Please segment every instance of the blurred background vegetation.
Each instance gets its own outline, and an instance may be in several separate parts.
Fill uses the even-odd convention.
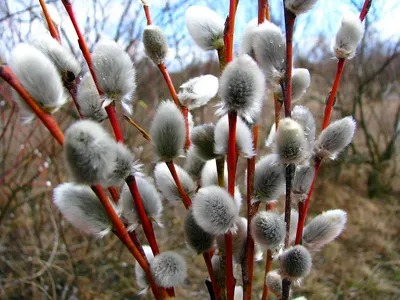
[[[376,26],[400,5],[393,1],[373,1],[373,6],[367,17],[365,34],[355,58],[347,62],[337,96],[333,119],[352,114],[357,120],[358,128],[354,142],[338,160],[324,164],[312,199],[310,217],[328,209],[340,208],[348,212],[348,225],[340,238],[315,255],[313,273],[293,292],[311,299],[400,299],[400,200],[399,151],[400,119],[400,34],[390,34],[397,29]],[[140,299],[133,274],[133,259],[115,237],[97,240],[81,233],[66,222],[52,204],[52,188],[67,179],[62,159],[62,150],[52,139],[38,120],[23,126],[19,121],[19,110],[12,99],[10,87],[0,80],[0,299]],[[140,36],[146,21],[139,0],[91,0],[84,3],[73,1],[91,47],[105,35],[123,44],[136,65],[138,86],[133,119],[145,129],[149,129],[154,110],[160,101],[169,98],[168,90],[160,73],[144,55]],[[320,10],[301,20],[296,37],[295,67],[309,68],[312,83],[301,104],[308,106],[315,114],[317,125],[321,123],[324,103],[330,90],[336,67],[331,50],[332,33],[339,24],[341,16],[328,9]],[[151,6],[154,23],[164,28],[169,40],[170,51],[168,68],[173,71],[172,78],[176,87],[191,78],[203,74],[218,74],[218,66],[215,53],[201,52],[189,39],[183,21],[185,8],[200,1],[160,1]],[[170,206],[166,203],[164,210],[164,228],[156,228],[156,235],[162,250],[174,249],[185,255],[190,268],[187,282],[177,290],[178,299],[208,299],[205,286],[206,270],[201,258],[194,256],[185,245],[182,233],[184,210],[180,205]],[[17,43],[28,40],[40,20],[38,2],[23,0],[5,0],[0,2],[0,61],[6,61],[9,50]],[[146,172],[152,176],[154,160],[150,144],[124,120],[120,111],[120,120],[127,144],[137,157],[144,163]],[[62,33],[63,41],[83,63],[70,23],[59,1],[47,1],[58,7],[64,21]],[[258,153],[265,154],[264,141],[273,121],[273,106],[270,95],[264,106]],[[245,23],[256,16],[256,3],[239,6],[236,47]],[[64,130],[79,117],[73,105],[69,103],[55,115]],[[215,121],[214,109],[215,99],[210,105],[193,111],[195,124]],[[342,6],[357,12],[362,2],[355,1],[321,1],[321,5]],[[256,263],[255,297],[262,293],[262,280],[264,263]],[[273,21],[281,25],[280,1],[271,1]],[[225,4],[202,2],[225,16]],[[321,27],[321,13],[333,17],[325,19],[327,31],[315,31],[315,27]],[[244,161],[239,161],[239,175],[244,168]]]

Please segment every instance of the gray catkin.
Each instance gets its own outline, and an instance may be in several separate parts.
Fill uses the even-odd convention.
[[[345,211],[339,209],[334,210],[329,210],[319,215],[312,220],[304,229],[303,238],[304,244],[308,249],[313,250],[318,250],[338,237],[344,229],[347,221],[347,216]]]
[[[116,155],[115,146],[115,142],[111,137],[98,123],[87,120],[83,120],[74,123],[69,127],[65,133],[64,152],[65,161],[70,174],[75,182],[90,185],[107,183],[115,167]]]
[[[352,116],[349,116],[336,121],[335,121],[322,131],[315,144],[315,152],[318,157],[323,158],[328,157],[334,160],[340,152],[351,143],[355,132],[356,126],[356,122]]]
[[[297,122],[290,118],[285,118],[280,121],[278,129],[276,134],[275,141],[276,152],[279,154],[281,163],[287,164],[292,163],[296,164],[300,163],[304,161],[306,157],[308,149],[308,145],[302,128]]]
[[[182,284],[187,276],[187,266],[185,261],[182,256],[176,253],[171,251],[167,251],[160,254],[154,257],[154,258],[150,263],[150,270],[155,281],[158,286],[165,287],[171,287]]]
[[[193,128],[190,135],[194,153],[200,158],[204,160],[210,160],[215,158],[219,155],[214,152],[214,134],[215,126],[212,124],[202,124],[204,125],[197,126]]]
[[[314,168],[315,167],[311,166],[300,165],[296,167],[295,173],[292,185],[292,189],[293,193],[301,195],[303,194],[307,194],[310,188],[313,178],[314,172]]]
[[[197,223],[202,229],[211,234],[218,235],[224,234],[233,228],[239,213],[237,205],[225,189],[217,186],[208,186],[200,189],[194,197],[192,206],[194,217]]]
[[[142,39],[144,46],[146,54],[156,65],[162,64],[167,56],[168,50],[168,46],[166,37],[161,28],[155,25],[149,25],[144,29]]]
[[[183,151],[186,137],[185,122],[182,114],[173,102],[169,101],[164,101],[159,106],[152,122],[150,133],[152,137],[152,141],[155,148],[156,153],[160,160],[167,162],[171,161],[179,156]]]
[[[305,276],[310,272],[312,264],[312,259],[310,253],[304,246],[298,245],[294,247],[289,249],[288,249],[281,253],[278,258],[280,262],[280,273],[282,277],[287,278],[291,280],[295,280]]]
[[[77,92],[77,101],[79,105],[80,111],[86,119],[89,119],[94,121],[101,122],[108,118],[107,113],[102,105],[102,99],[99,94],[92,77],[90,73],[86,73],[83,77],[78,87]]]
[[[32,46],[33,46],[39,50],[49,58],[55,65],[62,76],[64,83],[68,85],[72,83],[79,74],[81,70],[81,66],[71,52],[48,34],[41,34],[32,38],[30,42]]]
[[[249,55],[242,55],[234,60],[226,66],[221,76],[219,93],[222,100],[219,105],[220,107],[217,113],[223,115],[229,112],[236,112],[249,123],[255,123],[260,115],[264,98],[265,86],[265,80],[262,72],[255,61]]]
[[[271,212],[262,211],[257,214],[253,219],[251,223],[251,232],[253,237],[256,242],[266,249],[277,250],[281,245],[285,237],[285,224],[282,219],[278,214]]]
[[[130,101],[136,89],[136,83],[135,79],[136,73],[129,55],[114,41],[108,40],[102,40],[95,45],[92,56],[93,66],[100,89],[111,99],[117,101]]]
[[[196,222],[193,215],[193,211],[190,209],[187,213],[184,223],[184,231],[185,239],[190,248],[194,250],[198,255],[212,248],[214,243],[215,238],[212,234],[208,233],[201,228]]]
[[[315,121],[313,115],[309,109],[307,107],[299,105],[297,105],[293,108],[291,117],[297,122],[298,122],[303,129],[305,137],[306,137],[309,147],[310,151],[312,149],[315,139],[316,130],[316,126]]]
[[[253,47],[256,59],[259,63],[268,81],[272,84],[277,84],[284,73],[286,57],[286,43],[285,38],[279,27],[268,21],[264,21],[261,25],[258,26],[253,35]]]
[[[279,156],[275,154],[270,154],[263,157],[257,162],[255,170],[254,183],[254,195],[257,200],[261,200],[266,201],[276,200],[284,193],[285,189],[285,179],[284,166],[279,163]]]
[[[41,108],[49,112],[53,112],[60,108],[64,103],[65,105],[67,99],[64,95],[62,81],[53,62],[44,54],[35,48],[27,44],[18,44],[12,51],[8,63],[9,67],[18,79],[23,87]],[[28,108],[26,104],[23,108]]]
[[[55,205],[60,211],[62,214],[73,226],[86,233],[94,235],[101,238],[107,234],[112,230],[113,226],[112,222],[109,218],[102,204],[90,187],[83,185],[78,185],[71,183],[65,183],[57,186],[53,191],[53,201]]]
[[[194,150],[192,145],[192,148],[191,146],[186,154],[186,159],[183,167],[186,172],[195,180],[199,180],[201,176],[201,173],[205,164],[205,161],[201,159],[196,155]]]
[[[116,154],[116,158],[114,166],[111,172],[107,176],[106,180],[103,184],[107,186],[119,186],[125,179],[127,177],[131,174],[133,168],[134,158],[132,154],[123,144],[119,143],[114,143],[113,152],[114,150]]]

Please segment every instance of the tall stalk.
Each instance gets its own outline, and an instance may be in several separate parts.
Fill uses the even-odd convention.
[[[313,179],[306,199],[305,203],[299,203],[299,220],[297,228],[295,244],[300,244],[301,242],[303,230],[311,197],[315,184],[316,180],[322,161],[317,158],[315,162],[314,173]],[[335,78],[333,82],[331,91],[328,100],[326,104],[322,126],[322,130],[326,128],[329,124],[331,115],[335,101],[336,95],[345,64],[345,59],[339,59],[337,66]],[[362,22],[365,18],[372,4],[372,0],[365,0],[361,11],[359,17]]]
[[[293,34],[296,17],[292,12],[286,9],[285,4],[286,1],[283,1],[285,23],[286,43],[286,64],[284,82],[284,102],[283,100],[284,105],[285,117],[291,117],[291,109],[292,87],[292,79],[293,57]],[[286,232],[285,241],[285,248],[289,247],[290,229],[291,207],[292,198],[291,200],[292,181],[294,176],[295,166],[294,164],[287,164],[285,170],[286,168],[286,190],[285,213]],[[289,294],[291,282],[287,279],[282,279],[282,300],[286,300],[289,298]]]

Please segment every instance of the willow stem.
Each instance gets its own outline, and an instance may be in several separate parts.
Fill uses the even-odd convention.
[[[59,32],[56,27],[51,18],[45,2],[44,0],[39,0],[39,2],[46,20],[48,27],[49,33],[50,31],[51,36],[59,42],[61,42]]]
[[[41,109],[30,95],[23,87],[15,75],[8,66],[4,65],[0,67],[0,75],[13,89],[17,91],[22,98],[43,123],[60,145],[64,144],[64,136],[62,131],[57,123],[52,116]]]
[[[299,208],[299,219],[298,223],[297,228],[295,243],[296,245],[301,243],[302,235],[308,209],[310,201],[318,173],[319,170],[321,165],[321,160],[318,159],[315,164],[314,171],[313,179],[305,202],[304,205],[301,210]]]
[[[254,267],[254,248],[255,250],[254,240],[252,237],[250,230],[250,226],[252,219],[257,212],[260,202],[257,202],[253,204],[251,202],[253,198],[254,192],[254,179],[256,156],[252,156],[254,157],[247,159],[247,198],[246,196],[247,204],[247,238],[245,252],[245,257],[242,266],[242,275],[243,285],[244,299],[251,300],[252,296],[253,271]],[[258,138],[259,126],[255,125],[253,128],[253,147],[256,152],[258,142]]]
[[[266,283],[266,281],[265,279],[267,275],[271,269],[272,263],[272,251],[269,249],[268,248],[266,255],[266,261],[264,277],[264,281],[262,298],[260,299],[264,300],[268,300],[269,289]]]
[[[126,178],[126,182],[133,197],[133,200],[135,205],[145,234],[151,248],[154,256],[158,255],[160,253],[156,239],[151,222],[148,217],[146,213],[137,185],[135,177],[131,175]]]
[[[337,66],[336,74],[328,100],[326,104],[324,115],[323,125],[322,126],[322,130],[326,128],[328,126],[333,108],[335,100],[336,95],[341,77],[343,72],[345,63],[345,59],[339,59]]]
[[[203,253],[203,257],[208,271],[213,288],[214,294],[216,297],[218,300],[221,295],[221,291],[218,285],[217,279],[215,275],[215,273],[213,269],[212,264],[210,252],[206,251],[204,252]]]
[[[146,274],[156,298],[162,299],[159,295],[157,298],[158,290],[152,277],[150,270],[149,265],[135,245],[132,241],[125,227],[119,218],[110,202],[108,200],[101,186],[97,185],[91,187],[99,199],[102,203],[114,226],[114,229],[118,237],[130,251],[135,258],[138,262]],[[164,289],[160,289],[160,291],[164,290],[165,295],[167,293]]]
[[[285,83],[285,94],[284,92],[285,97],[284,101],[285,111],[285,117],[291,117],[291,109],[292,87],[292,79],[293,57],[293,42],[292,44],[294,27],[296,17],[294,14],[285,8],[284,11],[285,20],[286,42],[286,58]]]
[[[171,160],[170,162],[166,162],[167,167],[168,167],[177,187],[179,193],[182,199],[184,205],[186,209],[189,209],[192,204],[192,202],[191,200],[186,193],[181,183],[177,173],[176,170],[174,163]]]

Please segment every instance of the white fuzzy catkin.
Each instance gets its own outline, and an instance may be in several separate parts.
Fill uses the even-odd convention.
[[[255,155],[253,145],[253,140],[252,133],[248,126],[240,119],[242,118],[237,118],[236,131],[236,150],[238,155],[241,155],[247,158],[253,157]],[[215,138],[214,149],[215,153],[222,155],[227,154],[228,150],[229,132],[229,123],[228,116],[226,115],[219,119],[215,127],[214,140]]]
[[[197,154],[196,154],[193,146],[191,147],[190,147],[186,154],[186,159],[183,168],[194,180],[196,180],[200,179],[201,173],[203,168],[205,164],[205,161],[199,158]]]
[[[199,76],[191,79],[180,86],[181,90],[178,94],[179,101],[183,106],[193,109],[201,107],[207,104],[211,99],[215,97],[218,91],[219,85],[218,78],[212,75],[208,74],[208,75]]]
[[[160,195],[156,189],[153,185],[148,179],[143,177],[137,176],[135,179],[145,212],[149,219],[159,224],[161,223],[162,204],[162,200]],[[127,230],[132,231],[136,229],[141,222],[137,208],[131,193],[128,186],[125,184],[123,188],[120,196],[121,198],[118,204],[123,218],[128,225]]]
[[[335,56],[339,59],[348,59],[352,58],[355,54],[356,49],[363,35],[364,29],[361,21],[358,16],[352,13],[349,13],[345,16],[344,16],[341,22],[341,25],[336,35],[334,47],[333,48]]]
[[[57,186],[53,191],[53,201],[62,214],[73,226],[86,233],[102,238],[113,229],[113,225],[106,212],[102,204],[93,191],[87,186],[70,183],[65,183]]]
[[[31,39],[30,44],[36,48],[48,57],[54,64],[60,73],[64,82],[67,86],[71,84],[75,79],[81,71],[81,67],[79,63],[70,51],[49,35],[40,34],[36,36]]]
[[[275,270],[267,273],[265,280],[266,284],[268,288],[275,296],[279,298],[281,297],[282,289],[282,279],[278,272]]]
[[[291,244],[295,241],[297,230],[297,228],[299,216],[298,212],[294,209],[291,209],[290,226],[290,233],[289,240]],[[280,215],[281,218],[284,222],[285,216],[285,215],[284,213]]]
[[[25,44],[19,44],[12,50],[8,64],[11,70],[18,79],[24,88],[41,108],[48,112],[54,112],[59,109],[62,105],[66,103],[67,97],[64,95],[62,82],[55,66],[47,56],[32,46]]]
[[[317,140],[315,144],[315,151],[316,155],[322,159],[328,157],[331,159],[335,159],[341,151],[350,144],[353,138],[355,132],[356,126],[356,122],[352,116],[349,116],[336,121],[335,121],[322,131]]]
[[[214,151],[214,136],[215,126],[212,124],[204,124],[199,126],[194,127],[191,131],[190,136],[194,153],[200,158],[206,161],[216,158],[218,155]]]
[[[136,88],[136,83],[135,79],[136,73],[132,62],[129,56],[116,42],[109,40],[102,40],[95,45],[92,56],[93,67],[100,88],[111,101],[122,101],[123,107],[125,109],[131,105],[130,103]]]
[[[280,254],[278,258],[280,262],[280,275],[285,278],[292,280],[296,280],[307,275],[310,272],[312,264],[312,259],[310,253],[304,246],[298,245],[288,249],[284,251]]]
[[[152,274],[154,280],[158,286],[165,287],[171,287],[179,285],[183,283],[187,276],[187,266],[184,258],[180,255],[171,251],[167,251],[169,252],[164,252],[154,257],[154,258],[150,263],[150,270]]]
[[[217,186],[208,186],[198,190],[197,194],[194,196],[192,205],[194,218],[199,226],[208,233],[216,235],[221,235],[226,233],[234,228],[234,223],[238,217],[239,211],[237,206],[234,201],[226,190]]]
[[[299,123],[303,129],[304,133],[305,136],[308,142],[309,148],[311,150],[315,141],[316,126],[314,118],[312,113],[311,112],[306,106],[297,105],[293,108],[292,112],[292,116],[291,114],[292,119]]]
[[[310,74],[308,70],[304,68],[295,68],[294,70],[293,68],[292,79],[292,103],[299,101],[306,92],[307,89],[310,85],[311,81]],[[276,86],[275,90],[275,94],[278,100],[283,101],[283,94],[281,86]]]
[[[254,59],[255,57],[253,45],[253,41],[254,33],[257,28],[258,24],[258,18],[254,18],[248,23],[247,24],[244,29],[243,34],[240,45],[240,49],[239,54],[242,55],[246,54],[250,56]]]
[[[134,173],[138,170],[138,166],[134,162],[134,158],[132,154],[124,144],[113,142],[114,146],[112,150],[117,154],[115,160],[114,165],[111,172],[107,175],[106,180],[102,185],[109,186],[118,186],[122,184],[126,177],[133,173]]]
[[[85,118],[98,122],[102,122],[104,120],[108,118],[107,113],[102,105],[102,99],[99,94],[96,87],[92,77],[90,73],[86,73],[83,77],[78,87],[77,92],[77,101],[80,107],[80,111]]]
[[[185,16],[185,20],[187,28],[191,36],[198,46],[205,50],[210,50],[222,48],[224,44],[223,40],[224,28],[224,19],[221,17],[214,11],[206,7],[194,5],[190,7],[186,10]]]
[[[218,185],[218,176],[215,159],[206,162],[201,172],[201,178],[200,182],[203,187],[215,185]],[[238,185],[235,186],[234,198],[235,202],[240,210],[242,203],[242,196]],[[228,183],[227,164],[225,161],[224,166],[224,186],[227,190]]]
[[[282,219],[279,215],[273,212],[262,211],[257,214],[253,219],[251,223],[251,233],[255,241],[265,249],[270,249],[274,251],[280,248],[283,243],[285,236],[285,224]]]
[[[181,201],[181,197],[178,190],[175,182],[166,164],[164,163],[158,163],[155,168],[154,175],[157,187],[165,198],[166,199],[171,202],[177,202]],[[196,187],[195,183],[187,172],[183,169],[177,165],[175,165],[175,169],[185,192],[189,197],[195,191]]]
[[[272,84],[279,84],[279,81],[283,75],[285,70],[286,44],[285,38],[279,27],[270,22],[266,21],[258,26],[254,33],[253,40],[253,47],[256,59],[260,65],[268,81]]]
[[[257,163],[255,168],[254,185],[254,191],[256,200],[272,201],[278,199],[285,191],[285,170],[283,165],[279,163],[279,156],[275,154],[270,154],[261,158]]]
[[[88,120],[83,120],[74,123],[69,127],[65,133],[64,156],[69,172],[75,182],[91,185],[100,184],[107,186],[119,184],[123,179],[129,175],[133,167],[133,156],[123,145],[117,144],[113,138],[96,122]]]
[[[169,162],[181,155],[185,144],[186,136],[185,122],[182,114],[173,102],[169,101],[163,101],[158,107],[152,122],[150,133],[152,137],[152,142],[155,147],[156,154],[161,161]]]
[[[292,192],[300,197],[307,194],[308,193],[313,179],[314,173],[314,168],[315,167],[311,166],[300,165],[296,167],[295,173],[292,185]]]
[[[255,61],[248,55],[242,55],[234,60],[226,66],[221,76],[219,93],[221,97],[221,101],[218,106],[217,114],[224,115],[229,112],[236,112],[248,122],[252,124],[256,123],[261,113],[265,90],[265,80],[262,72]]]
[[[297,15],[304,13],[313,8],[315,4],[316,4],[318,0],[286,0],[285,3],[285,7],[294,14]]]
[[[316,217],[305,227],[303,235],[303,240],[304,244],[308,249],[313,250],[319,250],[324,246],[332,241],[342,233],[346,224],[347,220],[347,215],[345,211],[338,209],[333,210],[329,210],[321,214]]]
[[[293,163],[298,164],[304,161],[307,156],[308,150],[308,145],[302,127],[297,122],[290,118],[285,118],[280,121],[278,129],[276,134],[275,141],[275,151],[279,155],[281,163],[288,164]]]
[[[143,270],[139,263],[136,260],[134,269],[136,281],[139,287],[145,290],[146,291],[149,287],[149,283],[146,274]],[[153,260],[154,256],[152,252],[151,247],[147,245],[143,245],[142,247],[145,254],[146,258],[149,263]]]
[[[147,25],[143,32],[142,40],[144,45],[145,51],[147,56],[157,65],[164,63],[166,57],[168,52],[168,46],[166,37],[164,33],[161,28],[155,25]]]
[[[199,226],[194,218],[192,208],[187,213],[184,223],[184,230],[185,240],[191,249],[193,249],[198,255],[212,248],[214,244],[215,236],[205,231]]]

